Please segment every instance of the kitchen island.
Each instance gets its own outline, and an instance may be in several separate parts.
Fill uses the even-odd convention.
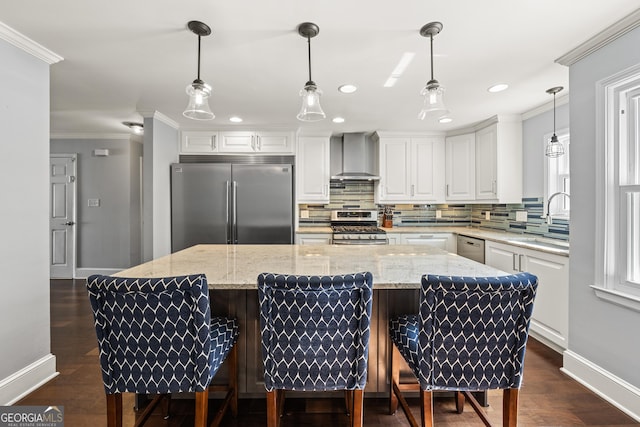
[[[475,276],[492,276],[506,274],[499,270],[444,251],[434,247],[418,245],[208,245],[197,245],[120,272],[119,277],[156,277],[205,273],[209,285],[212,315],[236,316],[240,329],[238,344],[239,371],[238,376],[240,397],[265,397],[260,339],[257,275],[263,272],[314,275],[328,275],[370,271],[373,276],[374,299],[373,300],[367,385],[364,396],[385,397],[389,391],[389,366],[391,346],[387,331],[389,317],[401,314],[417,313],[421,275],[428,273],[446,275]],[[213,381],[224,381],[226,373],[222,369]]]
[[[487,276],[504,274],[499,270],[433,247],[420,245],[197,245],[120,272],[116,276],[147,277],[157,277],[205,273],[210,289],[217,290],[257,290],[257,276],[263,272],[311,275],[328,275],[369,271],[373,275],[374,289],[418,289],[422,274],[432,274],[466,276]]]

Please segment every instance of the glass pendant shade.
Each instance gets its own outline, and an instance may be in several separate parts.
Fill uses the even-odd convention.
[[[208,100],[211,93],[211,87],[207,84],[200,80],[194,80],[194,82],[186,87],[186,92],[189,96],[189,100],[188,105],[183,113],[184,116],[191,119],[200,120],[210,120],[215,117],[209,106]]]
[[[320,104],[320,98],[323,92],[313,84],[308,84],[299,92],[302,99],[302,103],[300,111],[297,116],[297,119],[301,121],[318,121],[324,119],[326,116]]]
[[[546,147],[545,152],[545,156],[554,158],[560,156],[565,153],[564,146],[559,142],[557,137],[555,133],[554,133]]]
[[[431,81],[422,89],[421,94],[424,99],[422,110],[419,113],[418,117],[421,121],[427,118],[432,119],[438,119],[450,113],[446,107],[443,99],[444,89],[437,82]]]

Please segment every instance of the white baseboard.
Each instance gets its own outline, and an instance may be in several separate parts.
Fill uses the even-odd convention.
[[[560,370],[568,375],[631,417],[640,422],[640,389],[632,385],[572,351],[566,350],[563,354],[563,366]]]
[[[13,404],[58,375],[56,368],[56,358],[52,353],[29,365],[0,381],[0,405],[11,405]]]
[[[75,274],[75,278],[85,279],[94,274],[111,275],[116,274],[124,269],[102,268],[77,268]]]

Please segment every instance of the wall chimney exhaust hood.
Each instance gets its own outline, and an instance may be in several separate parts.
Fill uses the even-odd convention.
[[[332,152],[332,171],[337,170],[342,171],[331,176],[331,180],[346,180],[375,181],[381,178],[372,172],[373,168],[373,162],[376,157],[374,152],[375,146],[371,143],[367,143],[366,138],[364,133],[344,133],[341,146],[332,144],[331,149],[341,149],[341,156]],[[341,161],[341,165],[335,165]]]

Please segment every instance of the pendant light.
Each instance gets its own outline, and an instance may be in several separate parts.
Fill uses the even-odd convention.
[[[549,142],[546,147],[545,152],[545,156],[554,158],[558,157],[564,154],[565,150],[563,145],[559,142],[556,133],[556,103],[555,105],[556,94],[562,90],[563,90],[563,87],[559,86],[548,89],[546,92],[553,95],[553,134]]]
[[[189,103],[182,115],[188,118],[198,120],[212,120],[215,116],[208,105],[208,99],[211,93],[211,86],[200,79],[200,62],[201,36],[207,36],[211,34],[211,30],[209,26],[199,21],[191,21],[187,24],[189,29],[198,36],[198,48],[197,77],[191,84],[186,87],[186,92],[189,96]]]
[[[320,104],[320,98],[322,92],[313,81],[311,75],[311,54],[310,39],[316,36],[319,32],[319,27],[315,24],[308,22],[298,25],[298,31],[299,35],[307,39],[308,45],[308,69],[309,77],[304,87],[300,92],[302,99],[302,105],[300,111],[297,116],[297,119],[303,121],[318,121],[324,119],[326,116]]]
[[[444,88],[441,87],[438,81],[434,79],[433,72],[433,37],[441,32],[443,26],[441,22],[432,22],[423,26],[420,30],[420,34],[424,37],[430,37],[430,62],[431,78],[427,83],[420,93],[424,98],[424,103],[418,117],[421,121],[427,118],[438,119],[450,113],[445,106],[443,99]]]

